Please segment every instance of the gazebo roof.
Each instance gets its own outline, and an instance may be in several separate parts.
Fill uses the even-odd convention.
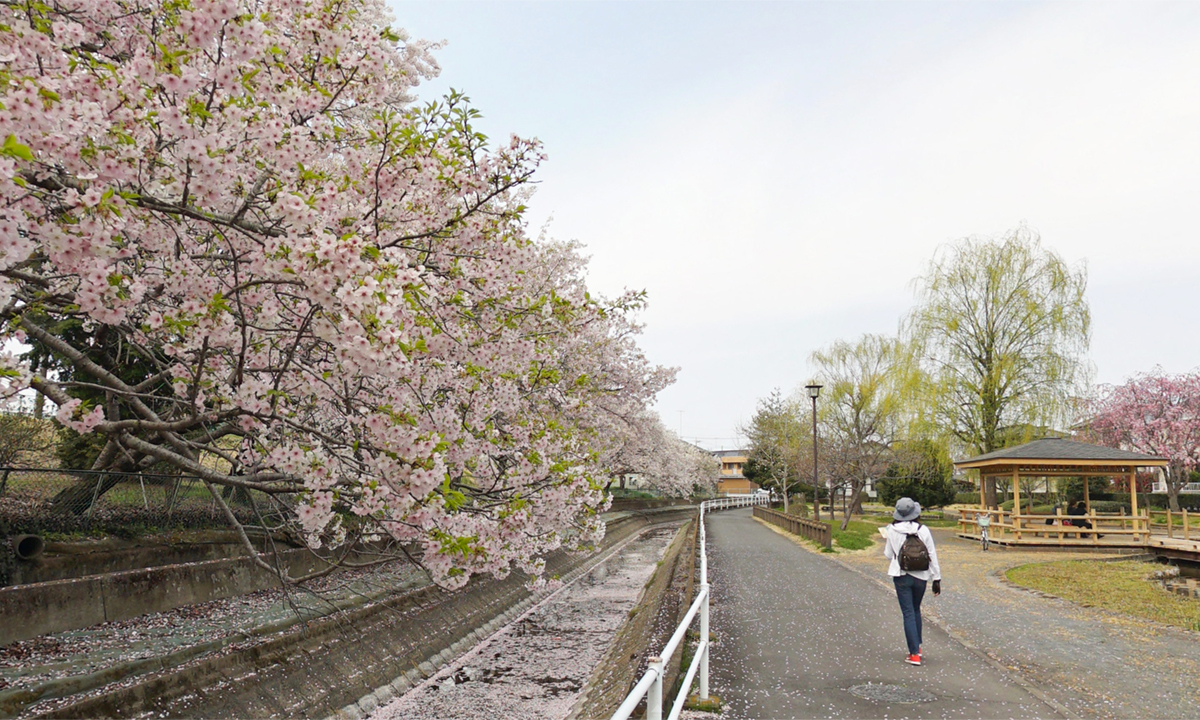
[[[1167,464],[1166,458],[1121,450],[1098,445],[1056,438],[1047,438],[988,453],[954,463],[957,468],[974,468],[998,465],[1118,465],[1141,466],[1163,466]]]

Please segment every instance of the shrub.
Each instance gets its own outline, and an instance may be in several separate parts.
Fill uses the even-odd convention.
[[[969,492],[958,492],[955,496],[955,503],[960,504],[978,505],[980,502],[980,493],[977,491],[971,491]]]
[[[659,499],[658,495],[654,493],[641,490],[615,487],[609,489],[610,494],[614,500],[623,499]]]
[[[925,508],[942,507],[956,501],[956,490],[952,477],[952,468],[948,461],[939,453],[937,447],[928,441],[922,441],[913,444],[901,453],[898,460],[890,465],[876,484],[880,501],[887,506],[902,497],[910,497]]]
[[[1148,494],[1138,493],[1138,499],[1139,509],[1147,507],[1160,510],[1169,507],[1169,497],[1165,494]],[[1200,511],[1200,494],[1194,493],[1182,493],[1178,496],[1180,508],[1187,508],[1189,512]],[[1105,499],[1122,502],[1127,508],[1131,505],[1129,493],[1109,493]]]
[[[13,466],[24,454],[44,451],[50,447],[49,421],[18,413],[0,412],[0,466]]]
[[[1022,498],[1022,513],[1043,514],[1054,514],[1054,505],[1046,504],[1037,504],[1030,506],[1026,498]],[[1008,500],[1000,504],[1000,508],[1006,511],[1012,511],[1015,504],[1013,500]],[[1062,513],[1066,514],[1065,506]]]

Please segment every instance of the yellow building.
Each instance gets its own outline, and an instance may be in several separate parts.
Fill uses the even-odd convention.
[[[758,489],[759,485],[746,478],[743,473],[743,469],[748,459],[747,450],[723,450],[712,453],[722,463],[717,483],[717,492],[718,496],[733,495],[749,495]]]

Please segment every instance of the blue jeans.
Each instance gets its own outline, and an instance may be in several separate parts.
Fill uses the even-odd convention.
[[[914,655],[918,654],[922,641],[922,621],[920,609],[920,605],[926,590],[927,582],[908,574],[904,574],[893,579],[903,618],[904,629],[909,654]]]

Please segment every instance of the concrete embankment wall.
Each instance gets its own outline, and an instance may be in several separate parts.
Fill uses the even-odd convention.
[[[428,585],[355,610],[316,620],[282,633],[230,646],[225,650],[155,674],[126,687],[113,688],[91,698],[55,708],[39,717],[96,717],[175,716],[219,718],[355,716],[359,716],[426,677],[528,607],[537,597],[526,588],[523,577],[515,574],[501,580],[479,577],[460,590],[451,593]],[[611,520],[603,547],[608,548],[657,523],[687,521],[695,511],[691,506],[625,513]],[[565,576],[584,567],[589,558],[557,552],[547,559],[547,574]]]
[[[98,624],[249,593],[279,586],[279,578],[243,557],[166,565],[114,573],[17,586],[0,589],[0,646],[45,634],[83,628]],[[302,549],[282,552],[282,564],[292,576],[304,575],[325,565],[310,552]]]
[[[131,541],[113,538],[97,541],[73,542],[47,542],[44,554],[34,560],[18,562],[7,586],[39,583],[134,570],[160,566],[234,558],[245,554],[244,547],[232,533],[210,531],[189,533],[186,540],[179,543]],[[255,538],[256,544],[262,549],[264,542]]]

